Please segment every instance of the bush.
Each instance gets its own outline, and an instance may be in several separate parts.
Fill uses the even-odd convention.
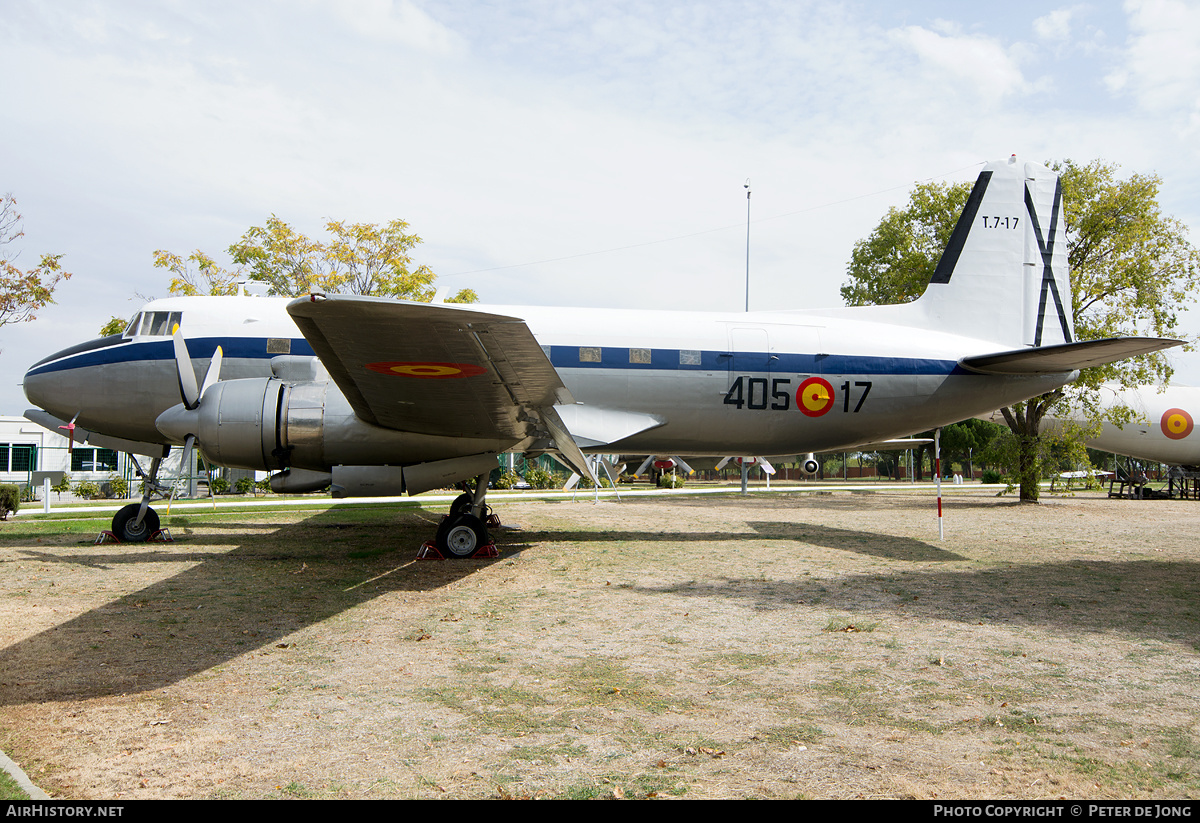
[[[213,494],[223,494],[227,493],[230,487],[229,481],[221,476],[210,480],[210,489]]]
[[[684,487],[685,481],[683,476],[664,474],[659,476],[657,483],[658,488],[670,488],[675,489]]]
[[[89,500],[99,496],[100,491],[99,486],[94,482],[89,480],[79,481],[75,488],[75,494],[81,498]]]
[[[252,492],[256,486],[254,482],[251,478],[243,477],[237,480],[234,487],[236,492],[239,494],[246,494]]]
[[[116,475],[111,475],[106,482],[108,489],[108,496],[115,498],[125,498],[128,492],[128,483],[123,477]]]
[[[530,468],[525,471],[524,479],[535,489],[543,490],[552,488],[554,485],[554,479],[550,472],[540,468]]]
[[[15,513],[19,510],[20,500],[20,490],[18,486],[11,484],[0,485],[0,520],[6,520],[9,513]]]
[[[498,478],[494,484],[494,488],[502,490],[506,490],[514,488],[521,478],[515,471],[506,471]]]
[[[56,492],[58,496],[61,500],[61,494],[65,492],[69,492],[71,487],[71,479],[69,475],[64,474],[62,480],[58,483],[51,486],[51,491]]]
[[[982,473],[981,482],[985,484],[996,484],[1002,482],[1002,476],[1000,472],[992,469],[985,469]]]

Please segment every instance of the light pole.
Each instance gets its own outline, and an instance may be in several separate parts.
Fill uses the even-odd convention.
[[[751,195],[750,180],[748,177],[744,184],[747,196],[747,206],[746,263],[745,312],[749,311],[750,266],[750,201]]]

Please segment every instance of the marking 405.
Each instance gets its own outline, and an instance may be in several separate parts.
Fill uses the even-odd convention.
[[[725,394],[723,403],[741,409],[786,411],[791,409],[791,378],[767,378],[738,376]],[[833,386],[822,377],[811,377],[802,381],[795,391],[795,406],[804,414],[811,417],[820,417],[836,406],[836,393]],[[842,412],[847,413],[857,413],[861,411],[873,385],[872,381],[845,381],[840,388],[842,396]]]

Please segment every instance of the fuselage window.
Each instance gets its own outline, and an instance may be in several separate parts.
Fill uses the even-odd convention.
[[[579,362],[601,362],[601,351],[600,347],[579,347]]]
[[[680,350],[679,357],[680,365],[686,365],[697,366],[701,365],[701,355],[699,350]]]
[[[629,351],[629,362],[632,364],[651,364],[651,350],[642,348],[631,348]]]

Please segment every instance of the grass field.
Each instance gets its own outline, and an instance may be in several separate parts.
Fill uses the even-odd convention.
[[[1200,795],[1200,505],[1186,501],[1121,501],[1081,495],[1027,507],[969,486],[946,500],[946,538],[939,541],[932,497],[907,490],[627,499],[623,502],[499,502],[501,559],[486,561],[413,561],[441,511],[378,506],[296,511],[184,512],[165,519],[176,542],[138,546],[91,545],[106,520],[86,514],[0,523],[0,745],[50,796],[76,798],[267,797],[655,797],[1180,798]]]

